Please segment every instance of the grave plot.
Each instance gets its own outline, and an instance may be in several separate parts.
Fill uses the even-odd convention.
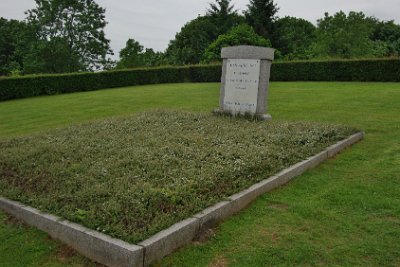
[[[355,133],[356,129],[344,126],[309,123],[272,121],[268,123],[260,121],[172,111],[152,111],[138,114],[123,118],[116,118],[74,126],[28,137],[23,137],[0,141],[0,191],[2,196],[20,202],[131,243],[137,243],[181,220],[186,218],[298,162]]]

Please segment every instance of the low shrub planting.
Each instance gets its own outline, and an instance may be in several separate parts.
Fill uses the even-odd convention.
[[[197,113],[166,111],[151,111],[133,115],[72,126],[31,136],[0,140],[0,189],[1,195],[18,201],[127,241],[135,243],[243,189],[278,172],[282,169],[319,152],[328,146],[353,134],[356,130],[350,127],[304,122],[263,122]]]

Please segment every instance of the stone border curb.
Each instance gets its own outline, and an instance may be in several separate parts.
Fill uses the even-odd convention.
[[[144,256],[145,254],[143,265],[147,266],[154,261],[159,260],[168,255],[178,248],[188,244],[194,239],[198,231],[199,227],[199,220],[195,218],[190,218],[183,221],[179,222],[147,239],[137,245],[144,247],[145,251]]]
[[[112,238],[104,234],[67,221],[55,216],[43,213],[33,208],[0,197],[0,208],[18,219],[47,233],[52,237],[65,243],[73,248],[83,255],[93,260],[108,266],[114,267],[123,267],[142,266],[143,263],[144,251],[143,247],[132,245],[121,240]]]
[[[111,267],[140,267],[147,266],[153,262],[161,259],[175,250],[192,242],[198,235],[246,207],[259,196],[276,188],[288,182],[295,177],[317,166],[324,161],[335,156],[344,149],[356,143],[364,138],[364,132],[359,132],[329,147],[323,151],[282,171],[277,174],[227,198],[227,200],[218,203],[198,213],[187,219],[177,223],[136,245],[130,244],[76,224],[67,221],[55,216],[43,213],[35,209],[13,201],[0,197],[0,208],[6,212],[27,223],[44,231],[54,238],[66,243],[88,258]]]
[[[196,237],[217,224],[222,220],[227,218],[232,215],[232,210],[231,212],[232,205],[230,201],[222,201],[192,216],[195,218],[199,220],[199,227],[198,232]]]

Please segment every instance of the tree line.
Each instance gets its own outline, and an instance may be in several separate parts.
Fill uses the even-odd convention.
[[[125,47],[119,53],[119,60],[115,62],[109,58],[113,53],[110,47],[110,40],[106,38],[104,31],[106,25],[105,10],[93,0],[35,0],[36,7],[26,12],[27,18],[23,21],[0,19],[0,75],[10,75],[44,73],[58,73],[92,71],[103,69],[195,64],[219,61],[219,54],[222,47],[233,45],[255,45],[275,48],[277,60],[305,60],[309,59],[399,57],[400,51],[400,26],[392,21],[382,21],[373,17],[366,16],[363,12],[351,12],[347,14],[341,11],[331,15],[327,13],[315,25],[304,19],[293,17],[278,18],[277,14],[279,7],[271,0],[250,0],[246,10],[240,14],[230,0],[215,0],[209,7],[206,13],[186,23],[170,42],[165,52],[156,52],[150,48],[145,48],[133,38],[128,39]]]

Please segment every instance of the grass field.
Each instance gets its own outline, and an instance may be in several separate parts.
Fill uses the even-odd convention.
[[[358,266],[400,266],[400,104],[400,84],[388,83],[298,83],[273,83],[270,95],[270,111],[276,120],[301,120],[347,124],[366,130],[366,139],[338,157],[299,177],[288,185],[261,197],[247,210],[227,221],[217,228],[208,240],[183,249],[161,262],[160,266]],[[155,107],[170,107],[198,111],[208,111],[216,107],[218,100],[218,84],[179,84],[136,87],[20,100],[0,103],[0,136],[7,137],[32,133],[72,123],[112,116],[118,116]],[[85,266],[88,262],[81,258],[60,256],[59,244],[48,240],[41,232],[5,223],[0,223],[0,266],[77,266]],[[5,216],[1,215],[0,220],[5,221]]]

